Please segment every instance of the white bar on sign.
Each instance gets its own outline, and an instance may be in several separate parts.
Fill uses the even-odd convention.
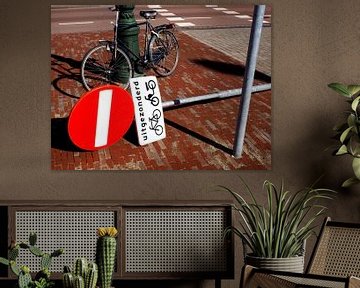
[[[95,145],[93,146],[98,147],[103,146],[107,144],[108,140],[108,136],[110,120],[111,105],[112,99],[112,90],[104,90],[99,92],[99,98],[98,103],[97,120],[96,124]]]

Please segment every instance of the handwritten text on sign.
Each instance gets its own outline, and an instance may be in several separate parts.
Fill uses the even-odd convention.
[[[144,145],[166,138],[165,127],[161,98],[157,80],[155,76],[149,76],[130,79],[130,86],[134,104],[136,125],[139,144]]]

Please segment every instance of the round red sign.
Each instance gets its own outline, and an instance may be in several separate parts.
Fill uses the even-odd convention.
[[[125,90],[115,85],[106,85],[94,89],[84,94],[73,108],[69,117],[68,126],[68,131],[70,138],[75,145],[85,150],[99,150],[110,146],[122,138],[129,128],[134,118],[134,108],[131,95]]]

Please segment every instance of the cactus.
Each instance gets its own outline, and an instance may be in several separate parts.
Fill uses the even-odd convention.
[[[106,228],[98,228],[97,233],[99,237],[97,240],[96,255],[96,259],[99,271],[99,282],[101,288],[110,288],[112,279],[112,276],[114,269],[116,254],[116,238],[117,232],[116,228],[112,227],[108,227]]]
[[[18,284],[19,288],[28,288],[32,282],[32,279],[30,274],[30,270],[27,266],[23,266],[22,268],[21,266],[21,270],[19,274],[18,280]]]
[[[97,281],[98,277],[98,267],[96,263],[89,263],[87,273],[86,271],[85,284],[85,288],[95,288],[96,286]]]
[[[31,232],[29,236],[29,243],[31,246],[35,246],[37,241],[37,237],[36,233],[32,232]]]
[[[74,272],[75,276],[81,276],[84,280],[85,278],[86,272],[88,267],[88,263],[86,258],[78,258],[75,262]]]
[[[74,277],[73,283],[73,287],[76,288],[85,288],[85,285],[84,280],[82,276],[77,275],[77,276]]]
[[[17,244],[16,246],[8,251],[8,254],[9,260],[13,260],[15,261],[19,254],[19,247]]]
[[[41,258],[41,264],[40,262],[41,269],[45,269],[45,268],[49,269],[52,261],[52,258],[50,254],[46,253],[44,253]]]
[[[17,243],[14,241],[12,241],[8,252],[8,259],[0,257],[0,263],[9,266],[14,274],[18,277],[18,284],[19,288],[25,288],[34,287],[39,288],[50,287],[54,283],[50,281],[50,273],[49,269],[53,257],[59,256],[63,253],[63,249],[59,249],[50,254],[42,252],[36,245],[35,247],[37,237],[35,233],[30,233],[29,240],[29,244],[23,242]],[[40,262],[41,270],[35,275],[35,281],[32,280],[29,267],[25,266],[19,267],[16,262],[20,249],[28,250],[29,252],[38,257],[41,257],[41,264]]]
[[[39,248],[35,246],[30,245],[29,248],[28,248],[30,252],[34,255],[38,257],[42,257],[44,253],[44,252],[41,251],[40,248]]]
[[[96,263],[88,262],[86,258],[77,258],[74,264],[74,272],[72,273],[69,266],[64,266],[63,279],[63,288],[79,288],[76,286],[80,286],[80,288],[84,285],[83,288],[95,288],[96,286],[98,275],[98,269]]]
[[[63,287],[66,288],[73,288],[74,278],[73,274],[70,272],[66,272],[68,273],[64,273],[62,278],[63,282]]]
[[[9,263],[11,269],[13,273],[17,276],[19,276],[19,275],[21,271],[19,267],[17,266],[15,261],[13,260],[12,259]]]
[[[8,266],[9,264],[10,266],[10,261],[8,259],[1,257],[0,258],[0,263]]]

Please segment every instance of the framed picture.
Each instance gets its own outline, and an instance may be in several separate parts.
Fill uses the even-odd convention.
[[[260,43],[253,85],[257,92],[252,93],[248,116],[244,119],[241,110],[248,48],[254,19],[254,5],[231,5],[89,5],[51,5],[51,169],[56,170],[271,170],[271,6],[266,6],[261,19]],[[235,155],[240,122],[247,129],[242,141],[241,155]],[[129,85],[143,78],[142,86]],[[137,101],[141,91],[143,99]]]

